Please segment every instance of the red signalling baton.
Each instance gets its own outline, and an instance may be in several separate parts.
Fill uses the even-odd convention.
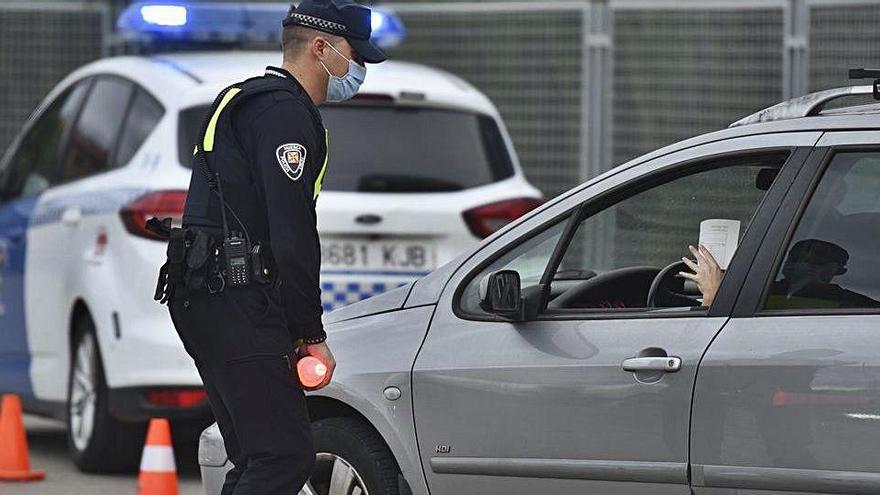
[[[317,358],[312,356],[306,356],[298,360],[297,365],[297,373],[301,385],[306,388],[314,388],[321,384],[325,379],[328,370],[326,365]]]

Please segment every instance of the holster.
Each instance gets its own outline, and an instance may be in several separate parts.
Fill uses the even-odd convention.
[[[161,304],[167,304],[173,295],[177,287],[183,283],[185,272],[185,263],[187,248],[187,230],[180,228],[170,228],[168,231],[168,243],[166,251],[166,261],[160,269],[155,292],[154,297]]]
[[[216,256],[215,243],[212,237],[203,231],[195,229],[174,227],[166,229],[168,242],[166,253],[166,262],[160,267],[154,298],[161,304],[167,304],[179,287],[184,287],[188,289],[204,289],[207,285],[208,278],[213,275],[219,275],[219,268],[216,262]],[[154,222],[154,225],[162,225],[163,222]]]

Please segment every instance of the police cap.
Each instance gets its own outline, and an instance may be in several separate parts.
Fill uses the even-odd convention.
[[[371,29],[371,10],[350,0],[302,0],[297,7],[291,6],[287,16],[283,22],[283,26],[299,25],[345,38],[360,57],[367,63],[378,63],[387,59],[385,53],[370,41]]]

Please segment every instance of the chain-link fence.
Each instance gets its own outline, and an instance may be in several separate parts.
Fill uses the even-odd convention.
[[[621,8],[614,13],[614,140],[613,157],[615,163],[620,163],[650,150],[691,136],[725,127],[737,117],[778,102],[782,98],[783,12],[780,8],[726,9],[702,7],[685,10],[657,5],[649,7]]]
[[[846,85],[846,68],[880,65],[880,0],[534,0],[530,1],[422,0],[397,0],[392,4],[407,25],[408,37],[401,46],[390,51],[393,57],[440,67],[463,77],[488,95],[498,106],[508,126],[529,179],[551,197],[620,162],[682,138],[717,129],[753,111],[807,91]],[[0,152],[6,147],[31,111],[50,88],[73,68],[106,54],[116,17],[129,0],[0,1]]]
[[[485,4],[462,4],[452,8],[438,9],[432,5],[427,8],[401,5],[398,10],[408,30],[406,42],[388,54],[394,58],[419,61],[447,70],[464,78],[487,94],[503,115],[523,163],[528,168],[530,178],[548,192],[555,193],[566,190],[579,180],[577,164],[579,159],[581,79],[583,9],[572,6],[555,9],[539,9],[523,4],[497,9]],[[559,166],[546,166],[551,163],[567,165]]]
[[[49,90],[62,78],[80,65],[98,58],[102,55],[103,43],[110,26],[106,8],[103,4],[53,3],[36,1],[0,3],[0,100],[0,155],[10,142],[30,114]]]

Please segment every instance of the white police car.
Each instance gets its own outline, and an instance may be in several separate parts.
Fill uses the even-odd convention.
[[[0,161],[0,391],[19,393],[30,411],[68,419],[70,452],[83,470],[112,470],[133,467],[140,453],[144,419],[160,415],[202,427],[210,415],[196,370],[179,342],[165,308],[151,301],[165,246],[143,227],[150,216],[181,216],[190,174],[191,154],[198,124],[215,95],[227,84],[262,72],[266,65],[280,63],[280,52],[215,52],[108,58],[77,69],[49,93]],[[493,231],[539,204],[540,192],[526,182],[496,108],[484,95],[454,75],[419,65],[392,61],[371,68],[359,95],[349,103],[323,107],[323,118],[331,137],[329,169],[318,209],[323,254],[322,285],[326,310],[402,285],[436,268]],[[173,29],[179,37],[214,6],[176,7],[136,4],[124,13],[119,27]],[[235,17],[242,25],[258,13],[272,21],[266,32],[277,31],[284,7],[229,7],[248,11]]]

